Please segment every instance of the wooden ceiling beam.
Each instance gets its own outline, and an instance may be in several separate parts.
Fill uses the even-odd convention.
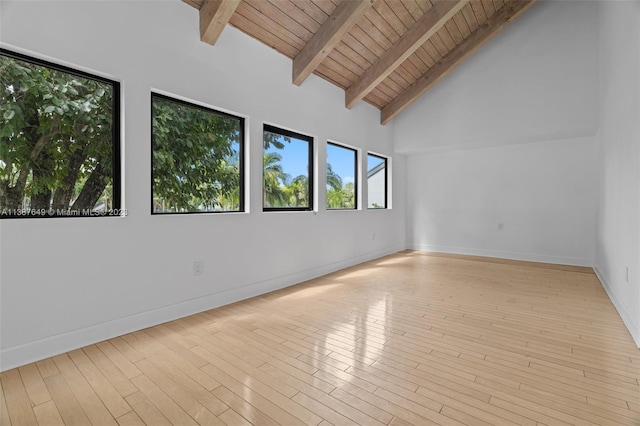
[[[293,83],[299,86],[318,66],[341,40],[343,37],[364,14],[375,0],[343,0],[331,15],[327,19],[304,47],[293,60]]]
[[[201,41],[215,46],[215,44],[233,14],[240,3],[241,0],[205,0],[199,11],[200,31]]]
[[[362,99],[408,58],[434,34],[450,19],[467,4],[469,0],[443,0],[436,3],[420,18],[414,24],[401,38],[361,75],[359,79],[346,90],[346,107],[351,109],[358,101]]]
[[[506,0],[504,6],[481,25],[466,39],[462,43],[452,50],[381,110],[381,124],[386,124],[452,71],[466,59],[482,46],[530,8],[537,0]]]

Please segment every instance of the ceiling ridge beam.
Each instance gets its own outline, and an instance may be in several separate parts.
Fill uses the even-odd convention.
[[[421,16],[410,29],[405,32],[400,39],[360,76],[358,80],[346,90],[346,107],[350,109],[370,92],[398,67],[433,35],[451,18],[467,4],[469,0],[443,0],[436,3]]]
[[[343,38],[343,37],[364,14],[376,0],[343,0],[316,32],[309,41],[293,60],[293,83],[299,86],[317,67]]]
[[[209,44],[214,45],[241,1],[242,0],[205,0],[199,11],[200,31],[201,41]]]
[[[452,71],[466,59],[482,46],[525,12],[534,4],[537,0],[507,0],[504,6],[481,25],[466,39],[459,45],[452,50],[434,65],[381,110],[381,124],[386,124]]]

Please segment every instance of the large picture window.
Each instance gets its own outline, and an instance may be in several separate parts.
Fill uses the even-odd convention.
[[[151,98],[152,114],[152,213],[159,214],[222,212],[237,212],[244,211],[243,174],[244,119],[205,107],[159,94],[153,93]]]
[[[120,88],[118,82],[6,50],[0,49],[0,157],[0,218],[91,216],[122,215],[120,195]]]
[[[388,178],[387,173],[387,159],[377,155],[368,153],[367,158],[368,209],[387,209],[387,182]]]
[[[263,134],[263,205],[265,211],[284,210],[313,210],[313,138],[311,137],[265,124]]]
[[[357,150],[337,144],[329,142],[327,144],[326,185],[326,193],[327,209],[357,209]]]

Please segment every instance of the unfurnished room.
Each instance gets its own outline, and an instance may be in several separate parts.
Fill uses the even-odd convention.
[[[524,425],[640,425],[640,2],[611,0],[0,0],[0,426],[47,425],[363,425]]]

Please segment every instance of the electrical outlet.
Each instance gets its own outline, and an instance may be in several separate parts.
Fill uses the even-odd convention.
[[[376,239],[376,235],[375,231],[372,235],[372,240],[375,240]]]
[[[629,282],[629,267],[627,266],[625,266],[625,276],[626,282]]]
[[[498,230],[502,231],[504,228],[504,224],[502,223],[498,223]]]
[[[195,276],[199,276],[203,274],[203,262],[201,261],[194,261],[193,266],[193,275]]]

